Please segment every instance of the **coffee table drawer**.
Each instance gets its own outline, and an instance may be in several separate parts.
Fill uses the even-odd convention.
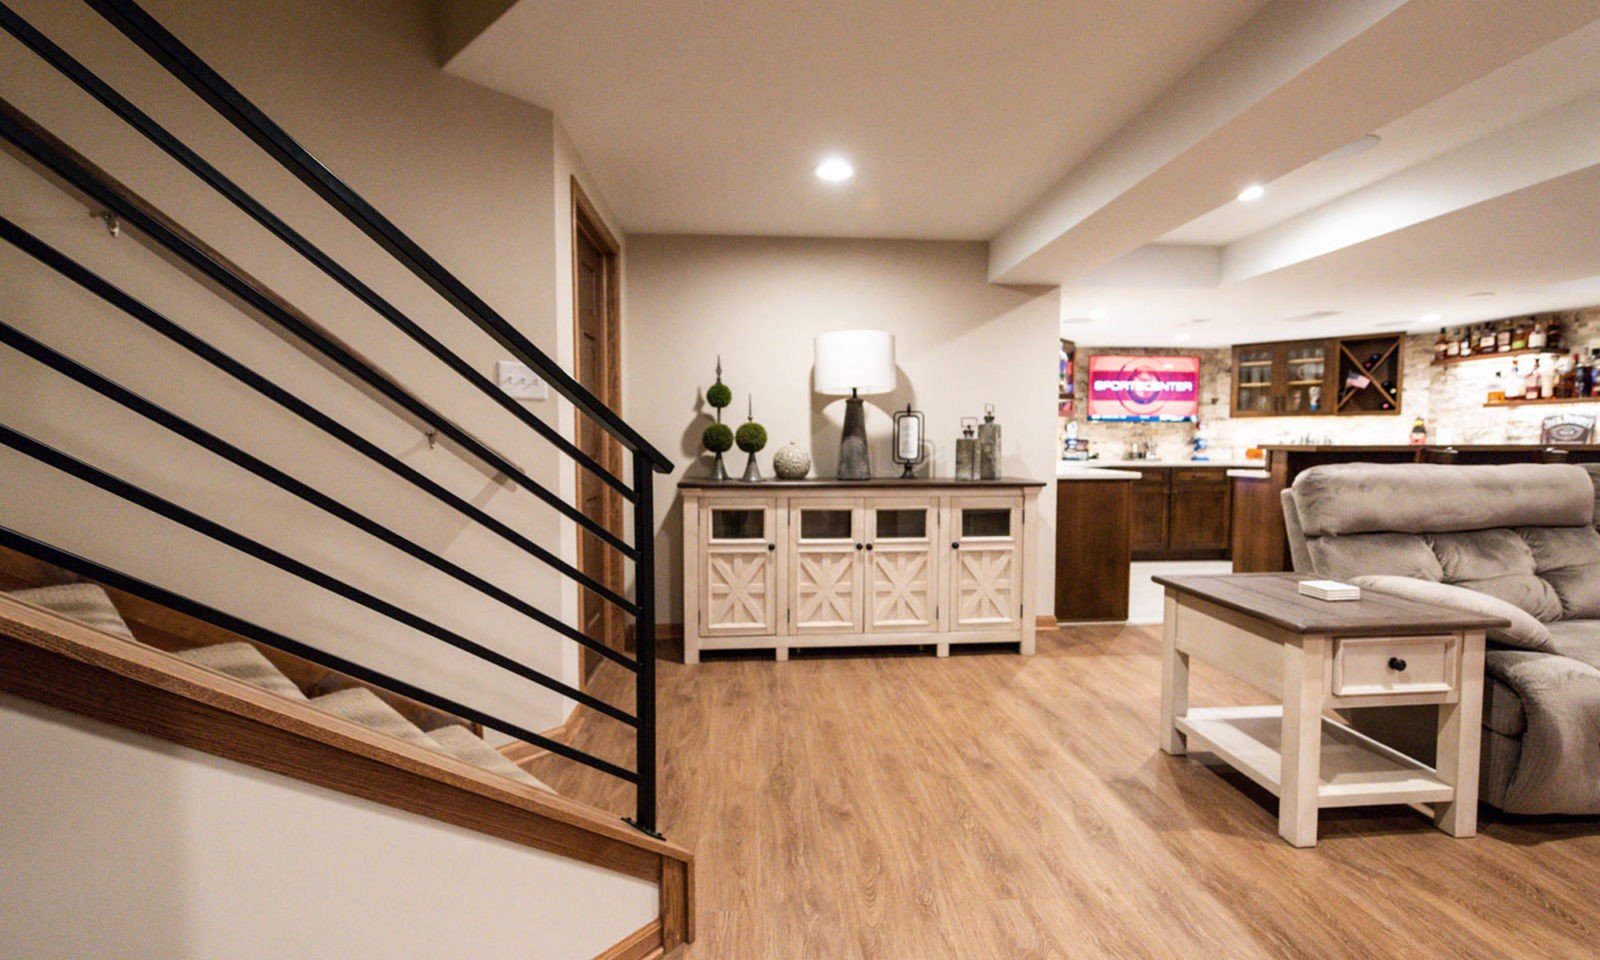
[[[1455,638],[1449,635],[1389,638],[1346,638],[1334,640],[1331,693],[1336,696],[1358,696],[1447,692],[1454,688],[1457,674],[1457,652]]]

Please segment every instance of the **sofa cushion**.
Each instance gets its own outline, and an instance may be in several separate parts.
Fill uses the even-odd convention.
[[[1347,536],[1321,536],[1307,541],[1307,549],[1314,571],[1321,576],[1344,579],[1366,575],[1390,575],[1436,581],[1443,580],[1443,571],[1437,558],[1418,535],[1399,533],[1367,533]]]
[[[1600,670],[1600,619],[1585,619],[1563,621],[1547,625],[1553,640],[1548,651],[1582,661]]]
[[[1508,626],[1487,631],[1489,638],[1499,643],[1528,650],[1549,650],[1553,641],[1552,627],[1542,623],[1517,606],[1483,593],[1458,586],[1399,576],[1358,576],[1350,581],[1365,590],[1373,590],[1420,602],[1491,616],[1498,616],[1508,621]]]
[[[1549,582],[1535,574],[1515,574],[1507,576],[1458,581],[1454,585],[1481,592],[1509,603],[1521,609],[1545,624],[1562,618],[1562,606],[1559,596]]]
[[[1526,526],[1573,526],[1593,524],[1595,513],[1595,486],[1586,470],[1571,464],[1516,464],[1485,466],[1351,463],[1320,465],[1300,473],[1292,488],[1301,526],[1308,537],[1376,532],[1448,532]]]
[[[1537,570],[1531,545],[1515,531],[1505,528],[1466,532],[1424,534],[1423,538],[1439,560],[1443,573],[1442,579],[1449,583],[1490,579],[1510,575],[1532,576]]]
[[[1528,544],[1540,576],[1550,584],[1559,598],[1563,619],[1600,618],[1600,534],[1591,526],[1565,527],[1522,528],[1517,531]]]

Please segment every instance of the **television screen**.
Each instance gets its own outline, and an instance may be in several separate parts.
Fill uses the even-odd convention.
[[[1200,360],[1197,356],[1145,356],[1091,355],[1089,361],[1088,419],[1107,421],[1194,421],[1198,419]]]

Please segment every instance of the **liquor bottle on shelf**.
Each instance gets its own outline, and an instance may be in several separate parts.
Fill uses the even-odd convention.
[[[1504,353],[1511,352],[1512,335],[1509,323],[1508,321],[1501,321],[1496,332],[1496,348],[1497,352]]]
[[[1547,326],[1546,335],[1546,349],[1555,352],[1565,352],[1562,321],[1559,314],[1553,316]]]
[[[1445,359],[1448,354],[1448,341],[1445,328],[1441,328],[1437,339],[1434,344],[1434,360],[1437,362]]]
[[[1496,371],[1494,380],[1487,394],[1487,402],[1493,403],[1502,402],[1506,399],[1506,388],[1504,379],[1500,371]]]
[[[1577,373],[1579,362],[1579,356],[1575,353],[1569,357],[1563,355],[1557,369],[1559,374],[1556,386],[1556,396],[1565,399],[1571,399],[1577,397]]]
[[[1487,354],[1496,352],[1496,334],[1494,324],[1482,324],[1479,330],[1479,337],[1475,353],[1480,354]]]
[[[1543,320],[1535,318],[1530,325],[1527,342],[1528,349],[1535,350],[1545,350],[1546,340],[1545,325]]]
[[[1465,358],[1473,355],[1475,351],[1475,338],[1472,329],[1470,328],[1462,328],[1462,338],[1460,350],[1460,357]]]
[[[1590,387],[1588,393],[1589,398],[1600,399],[1600,348],[1590,348]]]
[[[1514,322],[1511,338],[1511,351],[1519,351],[1527,349],[1528,333],[1528,327],[1525,319],[1520,319]]]
[[[1442,350],[1442,358],[1451,358],[1459,356],[1460,341],[1456,334],[1453,330],[1448,332],[1442,329],[1440,339],[1436,344],[1436,353]]]
[[[1504,400],[1520,400],[1525,398],[1525,381],[1514,359],[1513,361],[1505,385]]]

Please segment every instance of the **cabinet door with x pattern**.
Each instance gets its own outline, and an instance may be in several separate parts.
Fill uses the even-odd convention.
[[[861,500],[855,498],[795,497],[789,500],[788,515],[791,554],[788,561],[789,633],[797,635],[812,633],[860,633],[863,625],[862,581],[860,555],[864,552]]]
[[[749,636],[772,635],[776,632],[777,586],[775,560],[777,511],[775,502],[767,497],[724,501],[702,511],[701,548],[702,563],[700,631],[704,636]]]
[[[878,633],[937,631],[940,617],[940,587],[937,542],[939,535],[939,512],[937,498],[874,498],[866,500],[865,519],[867,527],[865,601],[866,631]]]
[[[1012,629],[1021,622],[1021,509],[1017,499],[1005,497],[959,496],[948,499],[946,532],[951,541],[948,556],[948,623],[950,630],[977,630]]]

